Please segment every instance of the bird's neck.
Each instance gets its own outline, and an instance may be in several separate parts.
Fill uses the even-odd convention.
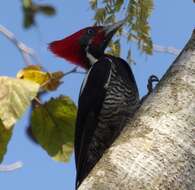
[[[93,57],[93,53],[92,55],[91,53],[87,51],[86,54],[87,59],[88,58],[90,66],[91,66],[99,60],[94,56]]]
[[[99,49],[92,47],[94,46],[88,45],[85,50],[86,56],[89,61],[90,66],[94,65],[94,63],[95,63],[102,57],[102,53],[104,53],[98,50]]]

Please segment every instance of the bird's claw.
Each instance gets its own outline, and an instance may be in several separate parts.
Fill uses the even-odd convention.
[[[153,90],[153,83],[155,82],[159,82],[159,80],[157,76],[153,75],[151,75],[148,80],[147,89],[148,89],[148,93],[144,96],[142,98],[140,101],[140,106],[146,98]]]
[[[153,83],[155,82],[159,82],[159,80],[157,76],[153,75],[151,75],[148,80],[147,88],[148,90],[148,96],[153,90]]]

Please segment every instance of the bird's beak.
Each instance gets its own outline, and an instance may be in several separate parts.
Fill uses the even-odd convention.
[[[119,28],[124,24],[126,20],[124,20],[126,19],[122,20],[118,22],[111,25],[105,26],[104,25],[103,30],[105,34],[105,38],[102,44],[101,49],[105,49],[115,33],[116,33]]]
[[[116,31],[125,23],[126,19],[122,20],[118,22],[111,25],[106,26],[102,29],[105,31],[106,36],[108,36],[112,35],[113,36]]]

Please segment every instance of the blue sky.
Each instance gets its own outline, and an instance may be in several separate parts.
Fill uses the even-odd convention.
[[[41,15],[37,17],[37,27],[26,31],[22,27],[22,18],[20,0],[8,0],[2,2],[0,8],[0,23],[9,29],[21,40],[34,49],[40,56],[42,65],[50,71],[54,71],[58,70],[67,71],[73,67],[63,60],[55,58],[47,49],[47,44],[51,41],[64,37],[80,29],[93,23],[92,16],[93,14],[89,7],[88,0],[74,0],[70,1],[62,0],[55,1],[49,0],[42,0],[41,2],[45,2],[53,4],[57,8],[58,14],[54,17],[48,18]],[[68,164],[59,163],[52,160],[45,151],[28,140],[25,134],[25,129],[28,124],[28,111],[23,117],[17,124],[14,129],[14,133],[8,147],[8,151],[4,159],[4,164],[8,164],[20,160],[24,163],[23,168],[13,172],[0,173],[0,177],[1,189],[6,190],[11,190],[15,189],[22,190],[39,190],[44,189],[51,190],[55,189],[60,190],[74,190],[75,170],[74,161],[73,157]],[[152,38],[154,43],[164,46],[173,46],[181,50],[189,38],[195,25],[195,5],[192,0],[174,0],[170,1],[166,0],[162,1],[156,0],[150,21]],[[125,50],[130,47],[132,48],[133,58],[137,64],[132,66],[139,88],[141,96],[146,93],[146,86],[148,77],[152,74],[156,75],[160,78],[165,72],[176,56],[165,53],[155,53],[151,56],[147,56],[137,51],[135,43],[128,43],[124,42],[122,55],[125,59]],[[0,35],[0,75],[15,76],[18,71],[24,66],[23,61],[19,52],[7,39]],[[49,94],[52,96],[63,94],[70,96],[76,103],[83,75],[77,74],[73,74],[64,78],[64,83],[57,92]]]

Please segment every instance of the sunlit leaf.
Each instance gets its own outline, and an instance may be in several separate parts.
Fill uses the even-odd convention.
[[[150,54],[152,53],[152,41],[150,35],[150,28],[148,20],[151,13],[153,9],[153,0],[143,0],[145,1],[130,0],[126,1],[122,0],[97,0],[97,2],[95,2],[95,9],[91,6],[94,11],[94,15],[95,24],[101,25],[114,23],[119,18],[126,18],[126,22],[123,26],[123,30],[124,28],[127,34],[125,37],[126,37],[127,41],[134,40],[132,41],[137,41],[138,47],[141,51],[145,53]],[[124,36],[123,33],[120,33],[119,36]],[[115,50],[114,49],[109,52],[115,52]],[[115,48],[115,45],[111,47]],[[91,5],[91,0],[90,3]]]
[[[22,3],[23,1],[23,6],[26,8],[30,7],[32,5],[32,1],[30,0],[23,0]]]
[[[0,118],[6,129],[10,129],[22,115],[30,104],[32,99],[36,96],[39,90],[40,86],[40,85],[36,83],[31,81],[18,79],[6,77],[0,77],[0,82],[1,86],[0,91]]]
[[[124,0],[116,0],[115,7],[115,11],[118,11],[116,12],[120,11],[121,8],[124,2]]]
[[[3,158],[7,150],[7,146],[12,134],[12,128],[10,129],[6,129],[1,120],[0,121],[0,164],[3,160]]]
[[[100,9],[97,9],[95,16],[95,21],[96,19],[97,23],[102,23],[106,17],[106,10],[102,8],[98,8]]]
[[[108,53],[115,56],[119,57],[120,55],[120,40],[118,39],[114,41],[112,41],[109,45],[109,50],[106,52]]]
[[[89,1],[91,8],[92,10],[93,8],[93,10],[97,8],[97,0],[91,0]]]
[[[32,65],[23,69],[17,73],[17,78],[22,79],[29,80],[37,83],[41,85],[42,90],[49,91],[57,90],[58,86],[63,82],[59,80],[64,76],[64,73],[60,71],[52,73],[47,72],[43,71],[41,66],[36,65]]]
[[[60,161],[66,162],[68,161],[73,150],[74,135],[75,125],[76,114],[77,110],[75,105],[69,97],[63,96],[58,97],[60,98],[52,99],[45,104],[34,109],[32,114],[31,123],[33,135],[36,139],[38,143],[42,146],[53,159]]]
[[[152,41],[149,33],[150,31],[150,27],[148,21],[148,19],[152,11],[153,7],[153,2],[152,0],[148,0],[142,1],[131,0],[130,2],[129,0],[128,9],[127,7],[128,13],[127,17],[129,29],[130,33],[134,33],[138,42],[138,47],[144,52],[148,54],[151,54],[152,50]]]

